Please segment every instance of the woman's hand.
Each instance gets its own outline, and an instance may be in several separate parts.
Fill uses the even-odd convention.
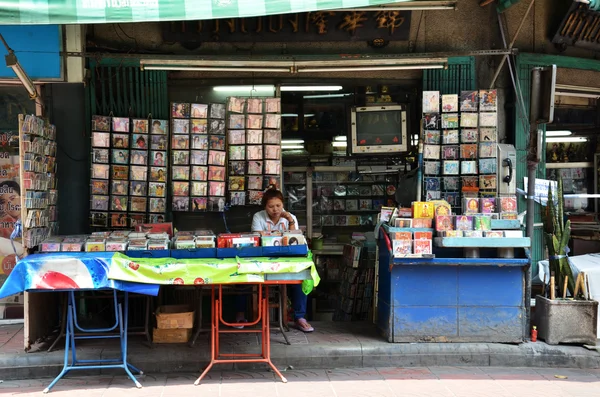
[[[296,230],[297,226],[293,217],[289,212],[283,212],[281,215],[281,217],[287,220],[289,225],[289,230]]]
[[[284,211],[283,213],[282,211],[281,217],[285,219],[289,222],[294,222],[294,220],[292,216],[289,212]]]

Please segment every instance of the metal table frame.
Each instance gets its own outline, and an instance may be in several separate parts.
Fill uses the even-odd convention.
[[[145,299],[145,308],[144,325],[137,330],[131,330],[131,327],[128,327],[128,335],[144,335],[150,347],[152,347],[152,342],[149,329],[151,298],[150,296],[139,295],[131,297],[133,298],[140,297]],[[67,315],[69,299],[65,299],[61,295],[61,311],[60,330],[58,335],[49,348],[47,352],[52,352],[61,339],[66,336]],[[88,296],[83,296],[78,299],[103,299],[108,297]],[[91,333],[85,332],[89,335]]]
[[[254,321],[246,323],[229,323],[224,321],[222,310],[223,285],[211,285],[211,361],[195,382],[194,385],[199,385],[201,381],[215,364],[258,363],[267,363],[281,379],[283,383],[287,383],[287,380],[271,361],[270,340],[269,303],[269,286],[273,285],[294,284],[301,284],[303,280],[274,280],[261,283],[248,283],[248,285],[256,285],[258,292],[258,304],[257,317]],[[220,353],[219,338],[220,334],[239,334],[242,333],[261,333],[261,353]],[[244,329],[234,329],[233,326],[244,326]],[[258,324],[260,328],[247,328]],[[222,330],[221,326],[230,327]]]
[[[142,386],[132,373],[131,370],[141,375],[143,372],[127,362],[128,296],[128,292],[124,292],[123,304],[119,303],[116,289],[113,291],[113,296],[115,315],[115,324],[108,328],[88,329],[81,327],[78,322],[77,317],[75,291],[68,291],[68,307],[67,311],[65,344],[64,363],[63,369],[60,373],[43,392],[48,393],[60,379],[62,379],[70,370],[102,369],[119,368],[123,369],[132,380],[137,388],[141,388]],[[77,359],[76,352],[76,340],[95,339],[116,339],[120,339],[121,357],[113,359],[101,359],[85,360]],[[95,334],[93,335],[83,335],[75,334],[76,330],[82,333]],[[106,334],[114,331],[118,329],[118,334]],[[71,353],[71,360],[69,360],[69,353]],[[101,336],[100,333],[106,333]]]

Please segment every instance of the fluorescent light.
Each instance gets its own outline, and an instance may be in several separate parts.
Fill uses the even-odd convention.
[[[280,86],[280,91],[284,92],[297,91],[339,91],[343,89],[343,87],[338,85],[324,86],[326,85],[316,86],[288,86],[282,85],[284,86]]]
[[[334,141],[345,141],[343,142],[347,141],[347,136],[336,136],[335,138],[334,136]]]
[[[298,68],[297,73],[313,73],[336,72],[346,72],[369,71],[384,71],[426,69],[442,69],[446,66],[442,64],[425,64],[423,65],[390,65],[368,66],[358,66],[354,67],[350,66],[344,67],[334,67],[312,68]]]
[[[344,8],[343,11],[416,11],[439,10],[455,10],[457,5],[457,0],[439,1],[441,0],[429,1],[420,1],[416,1],[404,2],[405,1],[394,2],[378,6],[373,6],[354,8]]]
[[[568,136],[572,135],[572,132],[570,131],[546,131],[546,137],[561,137]]]
[[[7,55],[5,57],[6,66],[11,68],[17,77],[29,94],[30,99],[34,99],[38,98],[38,94],[34,84],[22,67],[18,61],[16,56],[13,51],[9,46],[2,35],[0,33],[0,40],[4,45],[7,51]],[[40,103],[43,100],[39,97]]]
[[[152,70],[175,71],[203,71],[226,72],[281,72],[286,73],[291,72],[291,68],[280,68],[274,67],[270,68],[264,67],[234,67],[212,66],[170,66],[148,65],[142,65],[142,70]]]
[[[274,92],[275,88],[273,85],[234,85],[232,86],[217,86],[213,87],[213,91],[220,92],[233,92],[245,91],[268,92]]]
[[[339,141],[335,142],[335,140],[332,144],[333,147],[347,147],[347,142],[341,142]]]
[[[554,93],[556,94],[554,95],[561,96],[576,97],[589,98],[593,98],[595,99],[600,97],[600,93],[596,94],[589,93],[573,92],[567,92],[558,91]]]
[[[282,145],[281,148],[284,149],[304,149],[304,146],[302,145]]]
[[[589,140],[585,137],[551,137],[546,139],[546,142],[549,143],[570,142],[586,142]]]
[[[302,97],[305,99],[310,99],[329,98],[336,98],[350,96],[354,95],[351,93],[343,93],[341,94],[331,94],[311,95],[306,95]]]
[[[424,6],[400,7],[396,6],[392,7],[369,7],[361,8],[343,9],[343,11],[354,11],[358,12],[367,11],[419,11],[442,10],[455,10],[456,6],[451,5],[447,6],[439,5],[441,6]]]
[[[283,145],[304,144],[304,140],[282,140],[281,143]]]
[[[281,117],[289,118],[290,117],[297,117],[300,115],[296,114],[282,114]],[[314,114],[305,114],[304,116],[305,118],[310,117],[312,117],[316,115]]]

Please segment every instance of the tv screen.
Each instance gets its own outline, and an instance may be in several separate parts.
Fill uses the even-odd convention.
[[[406,112],[403,106],[371,106],[373,107],[352,108],[352,154],[366,153],[364,154],[404,152],[408,150],[406,122]]]

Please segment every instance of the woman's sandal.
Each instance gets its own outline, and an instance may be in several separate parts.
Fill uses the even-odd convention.
[[[315,330],[314,329],[304,318],[300,318],[295,321],[295,324],[296,328],[303,332],[308,333],[312,332]]]
[[[245,319],[239,319],[241,320],[236,320],[236,323],[245,323],[249,322]],[[238,326],[232,326],[233,328],[238,329],[242,329],[245,327],[242,325]]]

